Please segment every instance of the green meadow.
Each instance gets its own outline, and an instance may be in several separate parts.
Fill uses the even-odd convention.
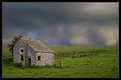
[[[38,67],[34,66],[36,67],[27,68],[19,64],[16,64],[12,62],[12,56],[7,47],[4,47],[2,50],[2,78],[119,78],[119,52],[118,47],[114,46],[48,46],[54,51],[55,57],[55,61],[53,66]],[[62,66],[60,66],[60,62],[59,64],[60,58],[63,63],[62,62]]]

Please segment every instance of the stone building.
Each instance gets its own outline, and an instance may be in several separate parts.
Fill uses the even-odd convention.
[[[54,63],[54,54],[53,54],[54,52],[39,40],[35,40],[27,39],[29,40],[25,39],[20,39],[15,45],[13,49],[13,59],[14,63],[21,63],[26,66],[30,66],[35,65],[40,66],[49,65],[53,65]]]

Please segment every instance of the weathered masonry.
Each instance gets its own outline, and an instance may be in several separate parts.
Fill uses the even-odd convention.
[[[39,66],[49,65],[53,65],[54,63],[54,52],[39,40],[32,40],[28,39],[30,40],[24,39],[20,39],[16,44],[13,49],[13,57],[14,55],[13,59],[14,63],[22,63],[22,64],[27,66],[38,65],[38,66],[41,65]]]

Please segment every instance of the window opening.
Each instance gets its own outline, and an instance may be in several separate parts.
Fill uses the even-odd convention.
[[[40,57],[42,56],[38,56],[38,60],[40,60]]]
[[[22,54],[24,51],[22,48],[21,50]]]

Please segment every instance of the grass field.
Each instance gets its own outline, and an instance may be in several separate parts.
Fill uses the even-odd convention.
[[[7,47],[4,47],[2,51],[2,77],[5,78],[119,78],[119,57],[118,48],[115,46],[50,46],[51,49],[54,50],[55,54],[55,61],[54,66],[50,67],[41,67],[25,68],[16,64],[12,63],[12,59],[11,54],[8,49]],[[61,55],[63,63],[63,68],[60,68],[59,65],[59,58]]]

